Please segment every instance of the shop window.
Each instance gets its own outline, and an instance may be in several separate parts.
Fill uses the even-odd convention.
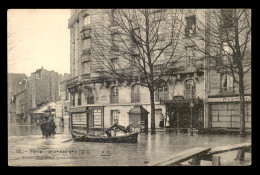
[[[117,110],[111,110],[111,122],[112,126],[114,123],[118,123],[119,121],[119,111]]]
[[[111,100],[110,100],[112,104],[117,103],[119,103],[119,98],[118,87],[115,86],[111,88],[110,97],[111,95]]]
[[[166,84],[163,86],[158,88],[155,92],[155,102],[159,102],[161,100],[168,100],[168,95],[169,97],[168,92],[168,85]]]
[[[93,119],[94,125],[94,127],[99,126],[97,127],[102,126],[102,111],[100,109],[96,109],[94,110],[93,111],[93,117],[94,121]]]
[[[223,92],[232,91],[234,87],[234,84],[233,77],[225,73],[223,74],[221,74],[221,91]]]
[[[131,91],[131,103],[136,103],[140,102],[140,86],[136,84],[132,86]]]
[[[187,80],[185,83],[185,94],[186,98],[191,99],[196,97],[196,85],[194,80]]]
[[[186,17],[186,22],[185,33],[185,37],[191,37],[196,35],[196,16],[194,15],[192,16]]]

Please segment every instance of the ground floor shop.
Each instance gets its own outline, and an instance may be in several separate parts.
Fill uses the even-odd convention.
[[[128,126],[131,121],[133,127],[141,129],[141,123],[151,129],[151,118],[150,111],[151,109],[150,104],[142,104],[142,109],[139,111],[143,111],[147,116],[133,114],[132,109],[136,106],[131,104],[120,104],[114,105],[100,106],[96,106],[92,105],[80,107],[76,107],[70,108],[70,120],[73,125],[74,129],[84,130],[89,129],[88,132],[102,132],[106,129],[110,127],[116,122],[120,125],[124,126]],[[165,113],[165,105],[156,104],[155,109],[155,122],[156,128],[159,128],[160,120],[160,116]]]
[[[204,108],[204,101],[201,99],[186,99],[182,96],[175,96],[172,100],[165,102],[166,106],[167,116],[167,120],[165,121],[169,122],[168,127],[169,128],[194,128],[199,129],[203,127],[203,122],[204,112],[203,114]],[[167,128],[167,123],[166,126]]]
[[[240,128],[240,108],[239,97],[219,97],[217,98],[209,98],[207,103],[208,111],[208,124],[209,128],[231,128],[236,129]],[[245,125],[246,129],[251,129],[251,97],[246,95],[245,100]]]

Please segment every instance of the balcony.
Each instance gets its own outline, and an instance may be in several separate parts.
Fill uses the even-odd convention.
[[[84,25],[81,30],[80,33],[82,34],[81,37],[83,39],[87,39],[91,38],[91,26],[89,25]]]
[[[71,88],[72,87],[77,86],[78,81],[78,77],[78,76],[71,79],[67,80],[67,88]]]

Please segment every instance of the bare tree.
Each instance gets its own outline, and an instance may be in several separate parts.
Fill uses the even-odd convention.
[[[179,42],[179,38],[183,23],[182,10],[180,9],[175,10],[171,9],[113,9],[105,11],[105,17],[104,21],[109,21],[109,24],[105,24],[102,26],[102,30],[95,28],[91,28],[91,55],[94,59],[96,63],[95,71],[102,73],[104,77],[113,77],[119,82],[124,81],[129,82],[136,78],[137,80],[137,84],[148,88],[150,93],[151,111],[151,126],[152,134],[155,134],[155,102],[154,104],[155,90],[167,83],[171,74],[179,69],[176,64],[181,57],[181,55],[178,51],[177,46]]]
[[[197,10],[199,15],[204,16],[201,20],[197,20],[197,29],[196,38],[190,38],[189,42],[190,41],[194,43],[197,47],[196,47],[199,52],[203,53],[208,60],[208,66],[225,74],[231,77],[234,83],[238,84],[239,89],[240,105],[240,118],[241,122],[240,127],[240,135],[243,137],[245,134],[245,102],[244,98],[245,94],[245,90],[251,89],[251,82],[247,83],[244,80],[245,75],[250,74],[251,68],[251,13],[250,9],[210,9],[208,10]],[[205,47],[197,45],[195,39],[201,40],[205,42]],[[222,92],[227,89],[221,89]],[[232,92],[234,87],[232,86]]]

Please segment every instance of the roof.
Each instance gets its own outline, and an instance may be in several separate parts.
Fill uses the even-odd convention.
[[[142,114],[140,113],[144,114],[148,114],[149,112],[141,105],[137,105],[135,106],[127,113],[132,114]]]
[[[56,108],[56,103],[53,101],[50,101],[46,102],[42,104],[31,110],[31,113],[44,113],[45,110],[47,110],[49,105],[53,107],[52,108],[56,109],[54,108]]]

